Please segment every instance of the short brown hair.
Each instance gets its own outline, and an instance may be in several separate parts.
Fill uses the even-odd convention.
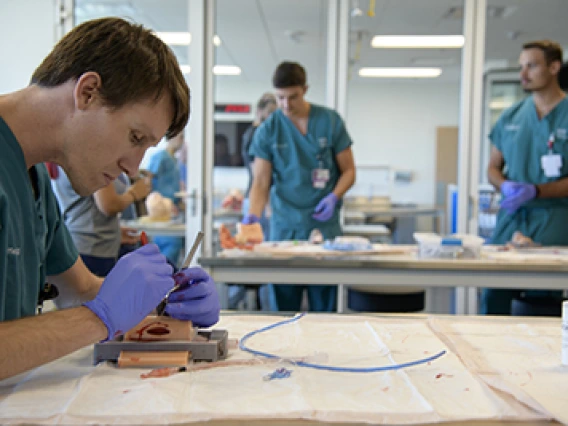
[[[555,61],[562,63],[563,59],[563,54],[561,46],[557,43],[553,41],[549,40],[540,40],[528,42],[523,45],[523,50],[534,48],[540,49],[544,54],[548,65]]]
[[[272,81],[275,88],[286,88],[296,86],[305,86],[307,80],[306,71],[299,63],[284,61],[278,65],[273,75]]]
[[[166,137],[173,137],[185,128],[189,118],[189,89],[172,50],[149,30],[140,25],[131,23],[119,18],[103,18],[86,22],[76,27],[63,37],[33,73],[31,83],[44,87],[54,87],[79,78],[83,73],[91,71],[98,73],[102,79],[101,95],[106,105],[112,108],[119,108],[129,103],[152,99],[156,101],[166,92],[171,96],[174,112],[172,121],[166,133]]]

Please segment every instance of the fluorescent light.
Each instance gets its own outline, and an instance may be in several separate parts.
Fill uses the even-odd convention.
[[[189,74],[191,72],[191,68],[190,65],[183,64],[179,66],[183,74]]]
[[[464,44],[464,35],[450,35],[446,36],[438,35],[433,36],[374,36],[370,45],[375,48],[461,48]]]
[[[213,73],[216,75],[240,75],[241,73],[241,68],[237,66],[219,65],[215,65],[213,69]]]
[[[213,38],[213,44],[218,47],[219,46],[221,45],[221,40],[219,36],[218,35],[214,35]]]
[[[191,34],[188,32],[156,32],[156,35],[165,43],[169,45],[189,45],[191,42]]]
[[[431,78],[438,77],[443,71],[439,68],[361,68],[358,74],[362,77],[371,77],[394,78]]]

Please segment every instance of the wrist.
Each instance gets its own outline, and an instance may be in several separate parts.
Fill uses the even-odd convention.
[[[535,191],[535,198],[539,198],[541,194],[541,191],[539,185],[534,185]]]
[[[129,188],[127,191],[127,193],[131,196],[132,200],[133,203],[138,201],[138,200],[134,191],[132,188]]]

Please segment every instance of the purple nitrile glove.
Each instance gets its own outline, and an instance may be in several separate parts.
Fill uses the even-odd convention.
[[[523,184],[522,183],[508,180],[505,180],[500,186],[500,191],[504,198],[511,196],[516,193]]]
[[[160,253],[159,248],[154,244],[148,244],[121,258],[105,279],[98,293],[94,299],[83,304],[99,317],[107,328],[108,332],[107,340],[126,332],[135,326],[155,308],[175,284],[172,277],[173,269],[167,262],[166,257]]]
[[[334,212],[336,205],[338,201],[338,197],[332,192],[323,198],[318,204],[314,210],[314,214],[311,216],[315,219],[322,222],[328,221],[332,216]]]
[[[532,184],[522,183],[515,183],[517,184],[514,190],[508,195],[505,198],[501,203],[501,208],[505,209],[509,214],[512,214],[525,203],[535,198],[537,193],[536,186]]]
[[[256,215],[250,213],[245,215],[241,223],[246,224],[251,224],[258,223],[260,222],[260,218]]]
[[[172,317],[181,320],[190,320],[196,327],[208,327],[218,322],[220,310],[220,304],[215,282],[202,268],[195,267],[191,268],[183,269],[174,275],[175,284],[181,287],[169,295],[165,312]]]

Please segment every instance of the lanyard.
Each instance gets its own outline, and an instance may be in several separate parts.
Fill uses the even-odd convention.
[[[555,139],[554,133],[555,132],[551,133],[547,142],[547,145],[549,154],[552,154],[552,150]]]

